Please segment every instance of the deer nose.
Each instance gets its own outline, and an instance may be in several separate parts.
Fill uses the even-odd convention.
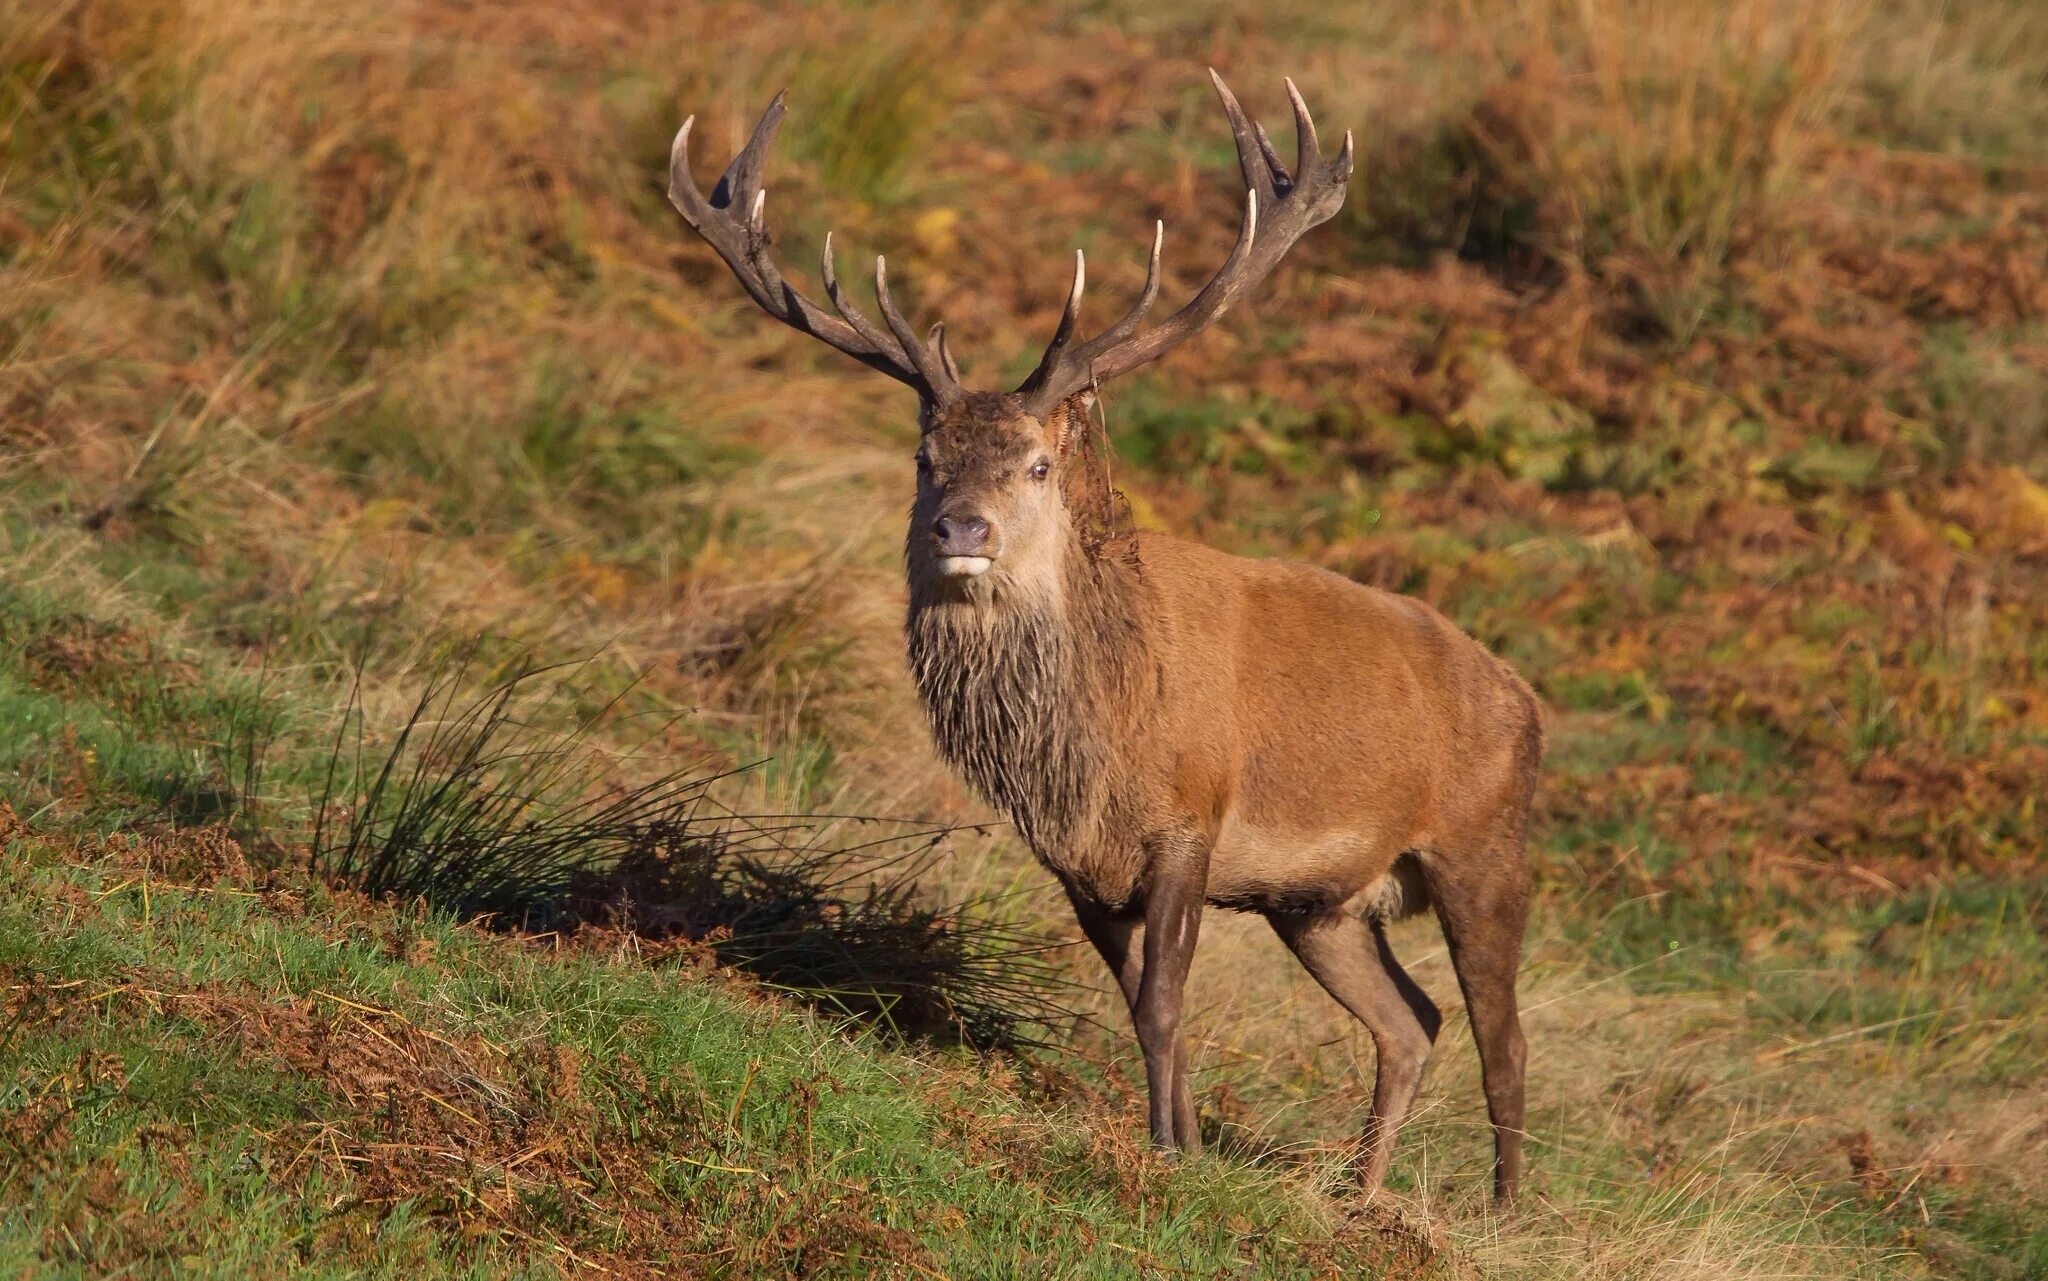
[[[947,556],[965,556],[978,554],[988,541],[989,522],[977,516],[940,515],[931,527],[940,553]]]

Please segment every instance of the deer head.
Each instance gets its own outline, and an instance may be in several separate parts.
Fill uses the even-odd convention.
[[[840,288],[829,233],[820,272],[832,312],[818,306],[785,280],[771,257],[763,181],[766,157],[784,116],[786,92],[777,95],[707,198],[690,173],[688,147],[694,117],[684,122],[672,146],[669,196],[684,218],[717,252],[752,299],[767,313],[914,389],[919,396],[918,494],[907,552],[913,579],[950,580],[968,594],[1039,576],[1070,531],[1068,469],[1098,385],[1154,360],[1208,325],[1267,276],[1304,232],[1335,215],[1343,201],[1354,158],[1350,132],[1334,160],[1323,159],[1311,115],[1291,80],[1285,83],[1298,130],[1295,169],[1285,166],[1261,126],[1249,119],[1221,77],[1210,71],[1232,131],[1246,190],[1239,234],[1226,261],[1190,300],[1160,324],[1139,332],[1159,293],[1163,224],[1156,224],[1144,290],[1120,319],[1092,338],[1076,341],[1085,283],[1085,258],[1077,251],[1068,299],[1053,337],[1031,375],[1009,393],[966,390],[940,323],[921,337],[891,300],[885,259],[875,259],[874,290],[884,324],[878,327]]]

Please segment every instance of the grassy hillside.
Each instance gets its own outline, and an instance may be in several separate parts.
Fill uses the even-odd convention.
[[[292,817],[244,784],[321,792],[330,756],[290,754],[287,721],[319,718],[284,678],[242,680],[235,649],[163,646],[153,611],[102,612],[54,580],[1,597],[0,715],[21,731],[8,756],[10,791],[34,812],[0,801],[0,970],[5,986],[0,1091],[0,1257],[19,1275],[429,1275],[1018,1276],[1166,1270],[1253,1276],[1457,1275],[1455,1259],[1391,1215],[1333,1205],[1288,1177],[1218,1162],[1163,1168],[1129,1124],[1105,1124],[1101,1100],[1050,1064],[899,1046],[909,1002],[869,1019],[852,990],[764,989],[729,966],[798,981],[803,963],[748,964],[744,913],[711,938],[663,937],[628,918],[498,932],[417,902],[379,902],[310,874],[297,854],[266,844]],[[868,913],[866,932],[816,922],[777,936],[784,948],[908,944],[928,919]],[[323,817],[393,848],[397,823],[365,823],[367,791],[355,791]],[[926,975],[955,1011],[972,1011],[974,994]],[[421,795],[463,784],[429,760]],[[712,897],[688,885],[659,904],[706,908]],[[959,970],[956,948],[930,947],[920,959]],[[429,885],[485,885],[484,877],[440,878]]]
[[[2048,1275],[2048,817],[2048,14],[2031,3],[1468,0],[1462,5],[864,5],[0,1],[0,753],[8,1032],[0,1040],[0,1252],[23,1270],[241,1273],[281,1258],[316,1271],[920,1275],[1410,1272],[1524,1277]],[[1283,73],[1361,150],[1349,204],[1241,314],[1106,397],[1119,478],[1141,520],[1241,552],[1298,557],[1429,600],[1521,668],[1551,707],[1553,749],[1532,850],[1541,888],[1525,981],[1531,1044],[1532,1196],[1512,1219],[1486,1206],[1487,1139],[1468,1035],[1447,1031],[1382,1206],[1351,1205],[1335,1172],[1367,1100],[1368,1043],[1253,921],[1211,918],[1193,979],[1196,1087],[1217,1154],[1176,1169],[1143,1156],[1133,1053],[1089,959],[1062,953],[1078,1015],[1024,1056],[913,1047],[758,987],[626,920],[568,932],[458,924],[459,894],[376,903],[307,871],[330,760],[382,759],[423,690],[455,670],[476,690],[531,662],[582,661],[584,693],[525,716],[577,739],[592,788],[767,760],[718,789],[740,811],[988,819],[931,758],[899,659],[900,541],[915,430],[900,390],[761,318],[660,197],[669,135],[693,111],[708,167],[785,83],[792,109],[770,185],[792,277],[831,228],[843,253],[882,251],[922,317],[944,316],[973,383],[1021,377],[1057,318],[1066,252],[1086,248],[1104,313],[1137,287],[1151,219],[1167,221],[1167,293],[1195,288],[1235,234],[1235,177],[1204,65],[1276,121]],[[957,845],[920,888],[1012,930],[1072,937],[1055,891],[1002,833]],[[1455,992],[1433,925],[1412,922],[1395,945],[1440,1000]]]

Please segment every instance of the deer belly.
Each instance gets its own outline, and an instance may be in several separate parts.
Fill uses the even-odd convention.
[[[1215,906],[1241,911],[1311,913],[1334,909],[1349,902],[1381,878],[1404,848],[1395,833],[1365,826],[1340,832],[1300,833],[1250,825],[1233,818],[1226,820],[1211,858],[1206,899]]]

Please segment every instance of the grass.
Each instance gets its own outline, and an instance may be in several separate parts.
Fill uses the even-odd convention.
[[[490,662],[490,644],[480,638],[441,660],[402,723],[378,736],[385,745],[366,758],[358,681],[325,766],[306,858],[312,873],[382,901],[421,903],[467,922],[551,937],[595,929],[732,967],[831,1014],[866,1021],[899,1037],[1016,1050],[1070,1016],[1057,998],[1069,982],[1051,957],[1060,942],[995,917],[993,903],[934,906],[920,887],[960,833],[904,820],[734,814],[716,796],[738,773],[700,762],[633,775],[632,762],[597,744],[625,742],[631,686],[607,695],[591,687],[595,664],[539,665],[515,654]],[[819,831],[850,826],[863,833],[849,843],[825,843]],[[657,740],[664,725],[638,731]]]
[[[2048,773],[2048,365],[2039,6],[1471,0],[1457,8],[1080,4],[1017,12],[813,6],[407,6],[0,4],[0,795],[23,825],[6,836],[9,995],[0,1256],[48,1271],[221,1271],[284,1257],[321,1273],[790,1272],[1476,1271],[1507,1276],[2028,1276],[2044,1271],[2042,776]],[[558,911],[587,844],[539,846],[540,874],[491,890],[435,861],[468,837],[515,838],[529,802],[615,853],[647,833],[631,797],[681,803],[707,762],[732,813],[921,815],[937,831],[989,818],[932,760],[900,659],[900,523],[914,431],[898,393],[759,318],[660,200],[660,161],[684,113],[718,153],[785,82],[793,113],[771,186],[793,274],[827,229],[890,258],[977,371],[1022,371],[1058,314],[1058,262],[1083,243],[1106,309],[1135,290],[1149,220],[1169,223],[1166,293],[1190,291],[1234,235],[1227,146],[1200,71],[1212,62],[1270,119],[1291,73],[1326,127],[1359,129],[1359,184],[1345,213],[1227,323],[1105,400],[1122,482],[1142,522],[1423,596],[1520,666],[1552,706],[1554,755],[1533,840],[1541,890],[1529,966],[1535,1195],[1514,1220],[1485,1207],[1487,1146],[1470,1046],[1454,1018],[1396,1165],[1393,1209],[1353,1218],[1333,1171],[1365,1108],[1366,1042],[1251,921],[1212,919],[1194,979],[1197,1093],[1222,1155],[1169,1171],[1138,1156],[1135,1066],[1115,997],[1077,954],[1053,1055],[987,1059],[898,1044],[844,1004],[767,994],[642,912],[646,886],[556,939],[459,923],[479,910]],[[1047,880],[998,832],[914,863],[917,895],[872,867],[793,906],[767,870],[717,862],[710,901],[892,928],[950,902],[1021,937],[1073,933]],[[494,678],[590,655],[579,696],[474,704]],[[300,872],[309,843],[387,890],[440,904],[379,903]],[[392,781],[325,770],[347,707]],[[1426,922],[1396,941],[1440,999],[1456,989]],[[459,690],[433,676],[478,635],[493,637]],[[792,854],[869,839],[823,816]],[[829,997],[842,979],[769,972],[769,983]],[[454,777],[453,809],[407,809]]]
[[[231,878],[190,881],[194,838],[82,846],[15,834],[7,853],[8,1141],[13,1151],[0,1238],[15,1261],[92,1271],[123,1267],[222,1276],[286,1266],[337,1275],[550,1273],[560,1269],[869,1275],[872,1266],[996,1277],[1118,1248],[1166,1266],[1310,1275],[1300,1243],[1331,1240],[1332,1222],[1286,1190],[1207,1167],[1152,1179],[1113,1138],[1027,1106],[979,1075],[905,1059],[697,973],[654,969],[603,950],[556,951],[321,892],[249,890]],[[1264,1241],[1227,1226],[1232,1215],[1260,1224]],[[1338,1242],[1328,1257],[1372,1258]]]

